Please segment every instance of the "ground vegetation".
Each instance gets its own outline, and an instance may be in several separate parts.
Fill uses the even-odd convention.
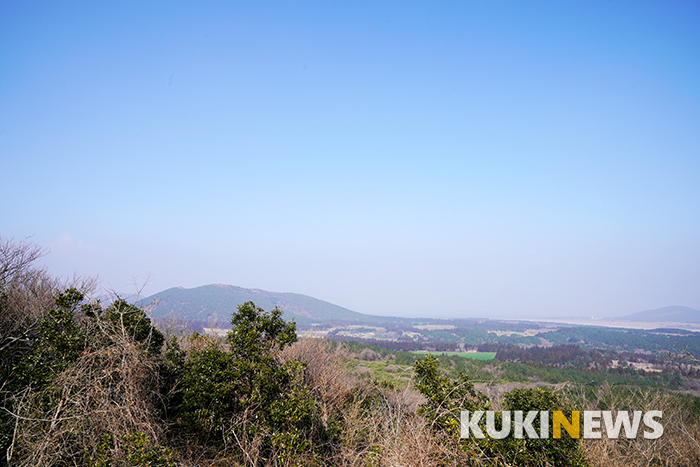
[[[698,398],[669,391],[667,382],[644,385],[647,375],[619,374],[628,380],[614,380],[610,353],[596,353],[567,342],[549,350],[538,348],[502,347],[500,360],[474,360],[455,355],[419,354],[358,343],[298,338],[294,321],[284,320],[280,309],[265,310],[250,302],[242,303],[230,317],[231,328],[225,337],[207,336],[178,325],[159,329],[143,307],[117,297],[105,303],[89,299],[89,290],[80,283],[66,284],[54,280],[34,264],[43,252],[25,242],[0,242],[0,353],[0,437],[2,464],[21,466],[399,466],[498,466],[697,465],[700,461],[700,405]],[[665,435],[658,440],[506,439],[460,439],[460,411],[490,410],[500,417],[503,410],[664,410]],[[523,385],[500,392],[481,390],[482,386],[518,381]],[[693,376],[657,372],[681,379]]]

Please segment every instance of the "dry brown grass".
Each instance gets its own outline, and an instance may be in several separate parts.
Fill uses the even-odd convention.
[[[345,405],[352,399],[351,389],[357,384],[356,379],[350,375],[346,368],[349,356],[346,350],[340,346],[333,348],[329,342],[324,340],[308,338],[300,340],[284,349],[281,356],[283,361],[294,360],[305,362],[307,366],[304,372],[305,382],[310,389],[320,408],[322,422],[327,428],[330,421],[344,410]]]
[[[439,441],[424,418],[418,416],[416,412],[421,397],[410,388],[399,391],[379,386],[372,382],[363,382],[358,388],[358,397],[348,408],[344,414],[343,441],[335,461],[335,465],[350,466],[433,466],[445,454]]]
[[[350,373],[347,365],[350,355],[342,346],[332,346],[326,341],[315,339],[303,339],[284,350],[283,358],[300,360],[307,363],[305,374],[306,381],[321,407],[324,424],[333,420],[340,421],[342,433],[339,440],[325,460],[325,465],[354,467],[367,466],[435,466],[441,460],[441,465],[465,465],[463,453],[450,447],[454,445],[454,441],[433,433],[424,418],[418,415],[417,411],[424,398],[410,386],[403,389],[397,389],[373,380],[359,379]]]
[[[592,467],[603,466],[619,467],[642,466],[700,466],[700,426],[697,419],[685,404],[679,403],[678,395],[649,390],[633,389],[630,394],[621,395],[608,386],[604,386],[596,392],[596,397],[591,400],[580,393],[574,395],[573,402],[583,410],[599,410],[601,406],[608,410],[661,410],[663,414],[662,423],[665,432],[659,439],[651,440],[643,438],[641,426],[637,439],[608,439],[603,429],[603,439],[597,440],[589,439],[583,441],[587,459]]]

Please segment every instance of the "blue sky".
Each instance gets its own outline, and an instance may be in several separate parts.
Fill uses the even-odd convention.
[[[51,251],[42,261],[54,275],[98,275],[104,288],[126,293],[149,277],[145,295],[175,286],[192,287],[212,283],[307,294],[360,312],[386,315],[515,317],[614,316],[675,304],[700,309],[700,25],[700,3],[686,2],[174,2],[59,2],[5,1],[0,6],[0,235],[18,240],[28,237]]]

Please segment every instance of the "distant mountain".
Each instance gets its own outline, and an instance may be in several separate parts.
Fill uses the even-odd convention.
[[[666,322],[689,323],[700,323],[700,310],[696,310],[685,306],[669,306],[658,309],[643,311],[620,317],[614,318],[614,321],[630,321],[653,322]]]
[[[227,326],[233,313],[239,305],[247,301],[252,301],[258,306],[270,312],[275,306],[284,311],[284,320],[294,318],[297,323],[309,324],[315,322],[336,322],[349,323],[364,322],[373,317],[361,314],[336,305],[305,295],[293,293],[278,293],[255,289],[248,289],[230,285],[212,284],[189,289],[178,287],[168,289],[141,300],[139,305],[146,305],[157,301],[157,305],[153,313],[154,318],[160,318],[170,315],[174,317],[191,321],[210,322],[218,322]]]

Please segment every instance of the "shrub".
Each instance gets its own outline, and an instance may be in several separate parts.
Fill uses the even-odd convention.
[[[113,436],[107,434],[103,435],[93,454],[88,456],[88,464],[92,467],[175,467],[176,463],[173,457],[172,450],[163,446],[151,443],[150,439],[145,433],[139,432],[135,432],[122,437],[124,455],[116,459],[113,454],[114,446]]]
[[[415,374],[414,378],[416,389],[428,400],[419,408],[419,413],[425,417],[431,423],[434,430],[447,432],[458,439],[460,435],[460,410],[484,410],[488,408],[488,403],[485,397],[475,391],[474,386],[465,373],[459,373],[457,380],[453,380],[440,374],[438,358],[429,355],[423,359],[417,360],[413,366]]]
[[[517,439],[510,437],[503,440],[485,440],[492,454],[509,460],[513,465],[534,466],[544,465],[569,466],[583,466],[587,465],[586,459],[579,440],[570,438],[567,432],[563,430],[562,438],[558,439],[549,438],[545,439]],[[542,388],[535,389],[516,389],[504,395],[504,410],[519,411],[546,411],[563,410],[569,419],[572,410],[564,400],[550,389]],[[537,417],[533,423],[534,430],[540,433],[540,421]],[[552,422],[550,416],[550,426],[548,432],[552,434]],[[515,423],[511,421],[511,434]]]
[[[143,346],[151,356],[159,354],[164,342],[164,336],[161,331],[155,328],[146,314],[145,311],[129,303],[122,299],[117,299],[114,303],[107,308],[101,316],[104,322],[110,324],[116,333],[120,333],[127,334],[134,342]]]
[[[133,307],[123,314],[137,319],[111,319],[109,310],[103,312],[98,304],[82,305],[83,294],[75,289],[69,289],[58,296],[55,308],[49,311],[40,322],[32,353],[26,356],[17,368],[19,379],[25,386],[16,392],[13,407],[16,413],[12,447],[7,457],[18,465],[83,465],[103,447],[106,437],[114,441],[110,453],[116,465],[121,465],[135,439],[124,437],[133,433],[143,433],[156,444],[162,431],[155,417],[158,398],[158,372],[159,333],[154,329],[143,311]]]
[[[261,460],[274,458],[289,459],[310,450],[320,427],[317,407],[313,398],[304,385],[302,375],[305,365],[295,360],[281,361],[278,353],[296,340],[295,324],[285,322],[281,317],[282,311],[276,308],[268,313],[251,302],[245,302],[231,318],[232,329],[228,335],[225,346],[215,339],[194,335],[195,342],[183,365],[181,376],[182,392],[181,415],[184,427],[204,443],[224,451],[235,445],[252,465]]]

